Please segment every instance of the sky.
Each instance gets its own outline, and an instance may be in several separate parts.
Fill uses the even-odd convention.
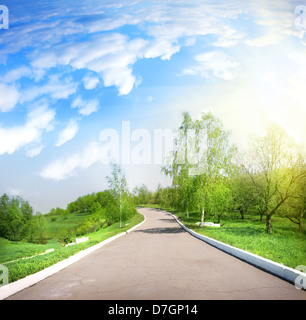
[[[176,131],[183,119],[183,113],[188,111],[194,119],[199,118],[202,112],[210,111],[221,120],[226,129],[230,130],[232,142],[246,148],[254,135],[263,135],[266,127],[272,123],[278,124],[299,144],[306,142],[306,109],[305,98],[306,74],[306,2],[283,0],[256,1],[168,0],[147,1],[143,0],[94,0],[36,1],[2,0],[0,4],[8,7],[7,16],[0,9],[0,192],[28,200],[35,210],[44,213],[55,207],[65,208],[68,203],[83,195],[104,190],[107,186],[106,176],[111,174],[111,163],[117,162],[121,165],[131,189],[144,183],[154,192],[158,183],[166,187],[170,180],[160,172],[166,147],[162,145],[161,134]]]

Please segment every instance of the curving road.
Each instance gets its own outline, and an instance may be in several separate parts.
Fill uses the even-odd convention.
[[[296,289],[295,286],[235,258],[195,238],[181,228],[167,213],[152,209],[138,209],[146,218],[146,222],[129,234],[117,239],[92,253],[52,276],[8,298],[9,299],[81,299],[126,300],[175,300],[238,299],[299,299],[306,300],[306,292]]]

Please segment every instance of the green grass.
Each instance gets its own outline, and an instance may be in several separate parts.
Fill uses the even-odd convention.
[[[83,250],[109,238],[115,235],[126,231],[144,220],[144,218],[141,214],[136,213],[121,229],[118,222],[108,227],[100,229],[98,231],[84,235],[89,237],[88,241],[78,244],[66,247],[62,247],[55,239],[50,239],[46,245],[32,244],[21,242],[14,242],[1,238],[0,239],[0,262],[10,261],[19,258],[44,252],[47,248],[55,248],[53,252],[47,254],[11,262],[5,264],[9,272],[9,282],[13,282],[44,269]],[[60,226],[53,225],[52,228],[58,229]],[[57,221],[49,222],[54,223]],[[69,216],[68,218],[65,220],[69,220]],[[70,224],[66,224],[67,227]]]
[[[47,226],[46,231],[49,236],[51,236],[61,232],[69,229],[73,230],[84,221],[85,218],[90,216],[90,213],[73,213],[68,215],[65,217],[61,216],[57,216],[53,217],[57,220],[53,221],[52,220],[52,216],[47,217]]]
[[[46,231],[48,239],[49,239],[46,245],[42,244],[29,243],[25,241],[11,241],[0,237],[0,263],[2,263],[14,260],[39,254],[44,252],[48,249],[54,248],[55,249],[61,247],[61,244],[56,240],[56,234],[63,233],[68,230],[75,230],[77,226],[81,224],[84,219],[90,215],[87,213],[74,213],[68,215],[65,217],[60,216],[56,216],[54,222],[50,216],[46,216]]]
[[[29,243],[21,241],[11,241],[0,237],[0,264],[6,262],[14,260],[39,254],[44,252],[48,249],[57,247],[61,247],[60,243],[53,239],[49,241],[46,245],[40,244]]]
[[[266,231],[265,221],[260,221],[258,216],[254,215],[247,215],[243,221],[240,216],[233,214],[221,219],[221,228],[211,227],[199,227],[194,224],[201,220],[199,213],[192,213],[188,219],[184,213],[175,213],[185,226],[201,234],[230,245],[258,255],[289,267],[295,268],[299,265],[306,265],[306,232],[298,232],[298,227],[285,218],[277,217],[272,218],[273,234],[267,234]],[[208,216],[205,221],[217,222],[213,218]]]

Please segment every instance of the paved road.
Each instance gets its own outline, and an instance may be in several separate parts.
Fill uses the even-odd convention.
[[[13,295],[8,299],[71,299],[138,300],[142,299],[155,300],[179,300],[188,299],[192,300],[219,299],[306,299],[306,293],[297,289],[292,285],[233,257],[195,238],[185,231],[166,213],[151,209],[140,209],[139,211],[146,216],[146,222],[129,234],[117,239],[83,258],[79,261],[33,286]]]

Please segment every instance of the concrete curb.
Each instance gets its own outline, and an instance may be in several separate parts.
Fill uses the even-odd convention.
[[[142,225],[142,224],[146,222],[146,217],[144,216],[143,215],[144,219],[142,222],[137,225],[136,225],[125,232],[127,233],[127,234],[131,232],[135,229]],[[139,211],[138,212],[141,214]]]
[[[300,288],[302,282],[304,287],[306,283],[306,274],[297,270],[280,264],[252,253],[243,250],[229,245],[221,242],[200,234],[187,228],[184,224],[182,224],[174,214],[168,213],[170,215],[174,218],[181,227],[195,237],[223,251],[244,261],[258,268],[270,273],[291,283],[294,284]]]
[[[99,243],[84,250],[79,252],[72,256],[38,272],[16,281],[0,287],[0,300],[6,299],[8,297],[39,282],[56,273],[72,264],[76,262],[82,258],[116,239],[129,233],[141,225],[146,221],[146,217],[143,221],[125,232],[120,233]]]

